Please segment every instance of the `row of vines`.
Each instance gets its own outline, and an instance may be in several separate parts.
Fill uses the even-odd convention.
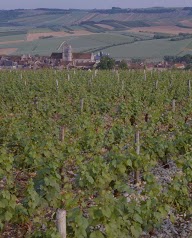
[[[175,71],[159,72],[127,71],[116,72],[108,71],[89,72],[81,71],[42,71],[11,71],[0,71],[0,222],[0,237],[60,237],[56,224],[56,213],[59,208],[67,211],[67,238],[116,238],[141,237],[144,231],[149,233],[161,226],[163,220],[169,217],[174,224],[178,214],[187,219],[191,219],[192,209],[191,197],[192,173],[192,94],[190,80],[192,76],[190,72]],[[161,166],[163,171],[173,165],[177,168],[170,180],[166,183],[159,181],[154,171],[157,166]]]

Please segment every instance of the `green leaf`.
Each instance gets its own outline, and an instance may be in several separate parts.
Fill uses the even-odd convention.
[[[136,213],[133,217],[134,221],[139,222],[137,223],[143,224],[143,221],[141,217],[137,214]]]
[[[5,219],[6,221],[10,221],[13,216],[12,213],[11,214],[8,210],[5,214]]]
[[[94,184],[94,180],[91,176],[87,175],[86,177],[89,182],[89,183]]]
[[[132,167],[132,161],[129,159],[126,161],[127,165],[128,166]]]
[[[91,233],[90,238],[104,238],[104,235],[99,231],[95,231]]]
[[[131,226],[131,232],[133,236],[133,237],[138,238],[140,236],[140,232],[137,230],[138,229],[133,226]]]
[[[102,211],[103,215],[107,217],[108,218],[110,218],[111,214],[111,210],[109,206],[102,209]]]

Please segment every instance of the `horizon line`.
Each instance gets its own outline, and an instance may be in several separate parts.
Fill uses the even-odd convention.
[[[127,9],[145,9],[158,8],[173,9],[177,9],[181,8],[180,9],[188,7],[190,8],[191,7],[192,9],[192,6],[181,6],[183,7],[179,6],[178,7],[174,6],[159,6],[143,7],[131,7],[127,8],[115,7],[116,6],[109,8],[59,8],[47,7],[49,8],[45,7],[31,8],[12,8],[0,9],[0,11],[2,10],[6,11],[13,10],[33,10],[48,9],[53,10],[51,9],[56,10],[112,10],[110,9],[115,8],[119,9],[118,8],[123,10],[125,9],[129,10]]]

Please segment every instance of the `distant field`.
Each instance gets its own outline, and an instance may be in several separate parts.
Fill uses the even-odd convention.
[[[74,36],[73,35],[64,37],[54,38],[44,39],[40,40],[36,40],[29,42],[25,42],[16,44],[16,45],[18,49],[17,54],[37,54],[50,55],[53,51],[57,51],[57,50],[61,43],[65,41],[70,44],[71,44],[74,50],[74,51],[78,52],[87,51],[91,49],[94,50],[100,50],[100,48],[113,45],[114,44],[120,44],[126,42],[132,42],[133,38],[132,37],[115,34],[93,34],[95,35]],[[9,49],[14,44],[8,44]],[[7,45],[2,45],[4,47]]]
[[[96,25],[101,27],[105,29],[112,30],[115,28],[111,26],[106,24],[96,24]]]
[[[47,37],[51,36],[56,37],[60,37],[71,36],[71,35],[75,36],[88,35],[92,34],[91,32],[84,30],[76,30],[78,31],[74,31],[72,34],[70,33],[60,31],[58,32],[48,32],[32,33],[28,33],[27,36],[27,41],[32,41],[37,40],[41,37]]]
[[[75,13],[67,14],[57,14],[59,15],[53,14],[49,14],[39,15],[35,16],[21,17],[15,20],[9,22],[12,22],[24,25],[25,26],[31,26],[36,27],[34,26],[39,26],[43,25],[44,27],[48,26],[47,27],[58,25],[62,26],[63,25],[70,25],[77,22],[82,18],[87,15],[87,12],[73,12]]]
[[[52,31],[48,32],[31,33],[28,37],[28,41],[21,42],[25,37],[25,35],[4,36],[0,37],[0,46],[1,52],[5,53],[7,47],[7,54],[16,54],[49,55],[53,52],[57,52],[58,48],[64,41],[72,45],[73,50],[76,52],[92,52],[96,53],[100,51],[103,51],[110,54],[112,57],[121,59],[122,58],[137,58],[162,59],[166,55],[181,55],[185,53],[192,53],[192,39],[182,40],[173,42],[168,39],[152,40],[153,34],[148,32],[144,33],[145,32],[115,31],[111,31],[104,33],[94,34],[86,31],[79,31],[74,34],[70,34],[63,31],[57,32]],[[40,36],[48,36],[53,34],[54,38],[39,39]],[[9,49],[15,49],[12,51]],[[14,38],[14,42],[12,41]]]
[[[17,50],[17,48],[9,48],[3,49],[5,48],[0,48],[0,55],[14,54]]]
[[[45,32],[51,32],[53,31],[49,28],[33,28],[29,30],[28,33],[45,33],[43,32],[47,33]]]
[[[145,27],[141,27],[133,28],[130,30],[127,31],[136,32],[145,32],[152,33],[156,32],[163,33],[173,34],[186,33],[192,33],[192,29],[188,28],[183,28],[176,26],[172,26],[166,25],[168,26],[157,26]]]
[[[26,35],[24,34],[22,35],[16,35],[10,36],[12,35],[8,36],[1,36],[0,34],[0,42],[15,41],[21,40],[25,40],[26,39]]]
[[[192,41],[191,39],[184,40],[180,41],[177,41],[173,42],[166,39],[162,39],[158,40],[151,40],[147,41],[135,42],[136,43],[120,46],[112,47],[107,49],[107,51],[112,57],[119,58],[151,58],[149,59],[161,58],[161,59],[166,55],[177,55],[181,53],[185,50],[185,47],[189,45]]]

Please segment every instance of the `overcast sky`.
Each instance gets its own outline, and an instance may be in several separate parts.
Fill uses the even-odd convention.
[[[0,9],[7,9],[28,8],[30,9],[35,8],[62,8],[66,9],[71,8],[79,8],[83,9],[88,8],[88,9],[99,8],[110,8],[114,6],[118,7],[127,8],[132,8],[159,6],[171,7],[175,7],[192,6],[192,0],[0,0]]]

